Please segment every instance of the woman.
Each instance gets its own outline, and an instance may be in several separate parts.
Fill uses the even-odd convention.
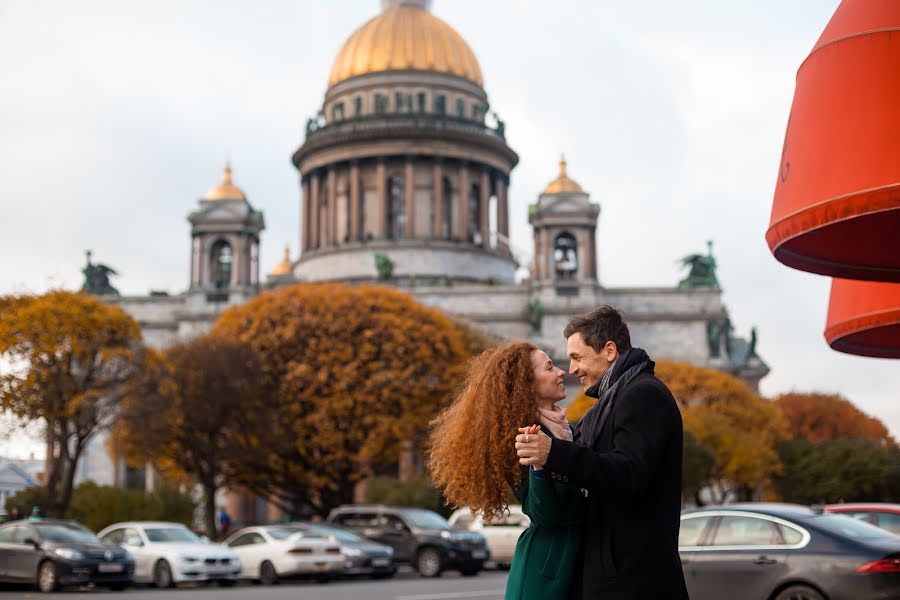
[[[513,342],[480,354],[470,364],[465,386],[455,400],[433,422],[429,465],[434,481],[443,491],[450,504],[467,507],[489,519],[498,519],[506,508],[509,490],[516,490],[524,511],[531,519],[531,525],[521,536],[517,544],[506,588],[506,600],[548,600],[568,598],[575,568],[579,542],[579,492],[575,487],[544,476],[540,470],[527,470],[520,467],[514,446],[515,437],[523,424],[541,422],[540,429],[551,436],[571,439],[571,431],[557,402],[565,399],[564,372],[555,366],[545,352],[526,342]],[[535,425],[525,431],[531,434],[537,433],[539,427]]]

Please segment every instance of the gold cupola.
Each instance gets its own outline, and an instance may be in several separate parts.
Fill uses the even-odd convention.
[[[585,193],[580,185],[568,176],[567,171],[567,163],[563,155],[560,160],[559,167],[559,173],[558,177],[549,183],[545,188],[543,194],[573,193]]]
[[[429,9],[430,2],[423,0],[382,0],[383,11],[356,30],[345,43],[335,59],[328,80],[329,87],[356,76],[379,72],[412,70],[443,73],[458,76],[483,87],[482,72],[475,54],[459,33],[445,22],[431,13]]]
[[[227,161],[223,171],[223,177],[222,182],[210,189],[205,196],[205,200],[247,200],[245,193],[239,188],[233,184],[232,177],[232,169]]]
[[[285,245],[283,257],[281,261],[272,268],[269,275],[276,276],[282,276],[290,274],[292,270],[292,264],[290,258],[290,250],[289,245]]]

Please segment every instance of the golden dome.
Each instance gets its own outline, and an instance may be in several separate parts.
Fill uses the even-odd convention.
[[[277,264],[273,268],[270,273],[270,275],[277,276],[281,276],[290,274],[292,269],[292,264],[290,258],[290,250],[288,245],[286,245],[284,251],[283,259]]]
[[[226,162],[224,169],[222,182],[209,190],[205,197],[208,200],[242,200],[246,201],[246,196],[242,190],[233,184],[232,179],[232,171],[229,163]]]
[[[425,2],[409,0],[395,2],[385,2],[385,10],[355,31],[345,43],[334,61],[328,80],[329,87],[352,77],[370,73],[399,70],[415,70],[445,73],[461,77],[483,86],[481,70],[475,54],[456,30],[428,10]]]
[[[566,170],[567,164],[563,156],[560,161],[560,169],[559,176],[545,187],[543,194],[572,193],[585,193],[580,185],[569,177]]]

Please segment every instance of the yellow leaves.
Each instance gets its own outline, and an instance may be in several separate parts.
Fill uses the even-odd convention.
[[[835,394],[790,392],[776,397],[774,402],[781,410],[789,422],[791,436],[795,438],[803,438],[813,443],[817,443],[842,438],[871,439],[890,446],[895,443],[884,424],[879,420],[862,412],[843,396]]]
[[[588,397],[585,395],[583,390],[581,390],[578,395],[566,409],[566,417],[569,422],[574,424],[581,420],[584,415],[595,403],[596,399]]]

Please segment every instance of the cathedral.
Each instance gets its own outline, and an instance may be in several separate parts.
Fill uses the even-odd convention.
[[[105,296],[141,322],[147,343],[160,347],[204,333],[226,307],[248,301],[261,290],[309,282],[381,283],[398,286],[424,303],[463,318],[497,337],[528,339],[545,349],[564,369],[567,363],[562,331],[569,318],[606,302],[624,311],[635,345],[645,348],[652,357],[685,361],[730,372],[755,388],[769,369],[755,353],[755,331],[749,340],[735,337],[716,276],[712,250],[683,259],[690,271],[682,281],[656,287],[606,288],[598,278],[596,228],[602,209],[560,161],[557,175],[527,209],[533,236],[533,257],[527,277],[510,249],[508,188],[519,156],[506,142],[506,124],[491,107],[478,58],[460,34],[432,12],[428,0],[382,0],[382,11],[351,34],[334,59],[320,110],[306,122],[305,134],[291,160],[300,174],[299,257],[286,256],[265,278],[261,277],[259,248],[264,216],[234,182],[231,167],[226,164],[221,182],[208,191],[188,218],[191,225],[189,289],[177,295],[158,293],[137,297]]]

